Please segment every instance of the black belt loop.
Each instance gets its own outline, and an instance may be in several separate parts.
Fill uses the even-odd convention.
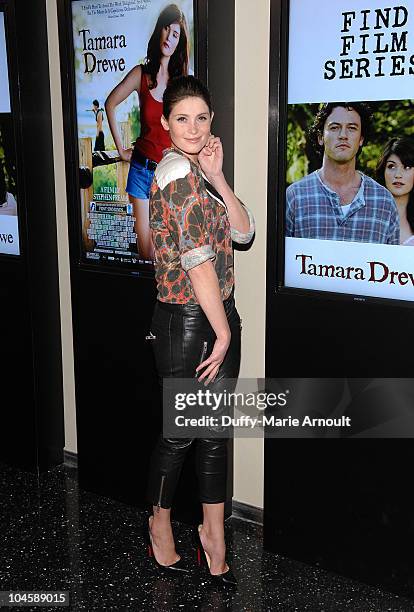
[[[134,150],[132,156],[132,160],[143,166],[145,168],[154,172],[158,164],[156,162],[145,157],[135,149]]]

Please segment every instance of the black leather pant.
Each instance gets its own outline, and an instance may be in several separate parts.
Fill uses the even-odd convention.
[[[176,487],[187,451],[193,442],[197,443],[196,454],[196,466],[199,483],[199,498],[202,503],[218,503],[226,501],[227,459],[227,450],[228,440],[223,438],[209,439],[165,439],[161,435],[152,453],[149,479],[148,496],[151,503],[167,509],[171,507]],[[216,337],[208,320],[200,306],[196,304],[177,305],[157,302],[153,316],[151,330],[156,338],[152,341],[160,384],[167,377],[194,378],[196,368],[199,364],[205,341],[207,349],[204,359],[211,354]],[[226,388],[228,392],[234,391],[224,381],[229,378],[237,379],[240,365],[240,347],[241,331],[240,318],[236,309],[233,296],[223,302],[231,332],[231,343],[214,381],[206,387],[215,393]]]

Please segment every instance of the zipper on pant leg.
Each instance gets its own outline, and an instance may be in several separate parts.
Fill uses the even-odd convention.
[[[206,356],[208,347],[208,342],[204,340],[199,362],[199,366],[204,360]],[[196,379],[198,377],[199,373],[200,372],[196,372],[195,375]]]
[[[165,474],[161,476],[161,482],[160,487],[159,496],[157,504],[157,512],[159,512],[161,507],[161,502],[163,489],[166,476]]]
[[[201,364],[204,360],[207,352],[208,342],[206,341],[203,342],[203,347],[200,358],[199,364]]]

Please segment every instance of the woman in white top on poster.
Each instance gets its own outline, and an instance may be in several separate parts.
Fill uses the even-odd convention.
[[[17,204],[15,198],[12,194],[7,191],[6,184],[3,172],[0,167],[0,215],[17,216]]]

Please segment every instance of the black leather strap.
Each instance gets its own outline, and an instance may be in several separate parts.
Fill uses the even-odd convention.
[[[225,206],[225,203],[222,197],[217,191],[206,178],[203,177],[204,182],[207,192],[212,196],[218,200],[219,200],[222,205]]]
[[[134,148],[132,155],[132,160],[143,166],[145,168],[152,171],[155,171],[157,164],[156,162],[145,157],[135,149]]]

